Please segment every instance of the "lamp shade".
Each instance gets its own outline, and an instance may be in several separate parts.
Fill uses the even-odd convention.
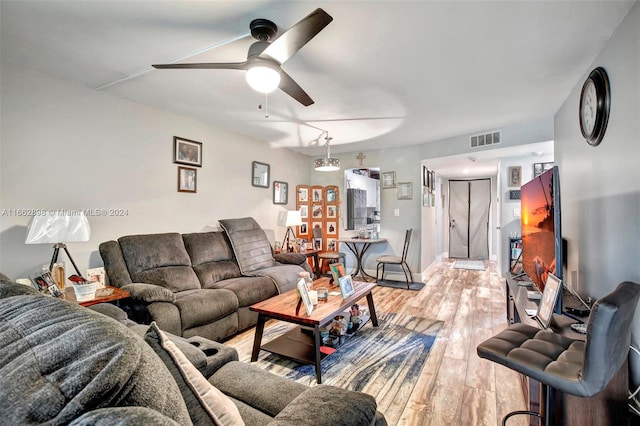
[[[261,93],[270,93],[277,89],[279,86],[281,79],[280,73],[273,67],[264,65],[256,65],[247,70],[245,77],[248,84],[255,90]]]
[[[294,211],[287,211],[287,216],[285,226],[298,226],[302,225],[302,223],[300,211],[296,210]]]
[[[53,211],[49,212],[45,215],[33,216],[30,221],[27,227],[27,232],[25,240],[25,244],[42,244],[49,243],[53,244],[71,242],[84,242],[89,241],[90,235],[90,228],[88,220],[83,211],[71,210],[65,210],[63,211]]]
[[[315,160],[314,165],[316,171],[336,171],[340,169],[340,159],[331,157],[327,157],[325,158],[320,158]]]

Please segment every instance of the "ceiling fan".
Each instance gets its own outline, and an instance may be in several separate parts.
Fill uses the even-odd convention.
[[[160,69],[233,69],[246,71],[246,78],[249,85],[256,90],[262,93],[269,93],[279,88],[306,107],[315,103],[304,90],[280,67],[334,19],[319,7],[274,40],[278,30],[276,24],[266,19],[256,19],[250,22],[251,35],[258,40],[249,47],[246,61],[231,63],[205,63],[169,64],[151,65],[155,68]]]

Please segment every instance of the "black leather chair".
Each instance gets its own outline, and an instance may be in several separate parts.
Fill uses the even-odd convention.
[[[393,264],[400,265],[406,278],[407,289],[410,289],[410,285],[412,282],[412,275],[409,266],[406,261],[412,233],[412,229],[408,229],[405,234],[405,238],[402,255],[401,257],[388,255],[379,256],[376,260],[377,261],[376,280],[384,279],[385,265],[388,264]],[[380,274],[380,269],[382,269],[382,274]]]
[[[640,294],[640,285],[630,282],[622,282],[614,291],[600,299],[593,305],[587,327],[586,341],[574,340],[550,331],[520,323],[512,325],[495,336],[481,343],[477,348],[477,353],[481,357],[503,365],[540,382],[543,386],[542,395],[546,394],[547,386],[575,396],[584,397],[594,396],[605,388],[627,359],[631,338],[631,326]],[[501,423],[505,425],[508,418],[520,414],[534,415],[540,417],[544,425],[544,406],[541,413],[529,411],[517,411],[507,414]]]

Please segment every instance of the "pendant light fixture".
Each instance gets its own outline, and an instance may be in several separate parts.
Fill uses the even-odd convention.
[[[325,131],[326,137],[325,135],[326,144],[325,142],[326,150],[326,157],[316,159],[314,163],[316,171],[336,171],[340,169],[340,160],[337,158],[332,158],[330,154],[330,140],[332,139],[329,135],[327,131]]]

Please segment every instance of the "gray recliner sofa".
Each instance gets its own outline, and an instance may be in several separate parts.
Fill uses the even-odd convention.
[[[217,425],[213,417],[224,418],[231,407],[242,419],[224,424],[284,426],[348,426],[387,425],[384,417],[376,408],[376,399],[366,394],[330,386],[320,385],[312,388],[280,377],[251,365],[238,362],[237,352],[231,347],[199,337],[184,339],[129,320],[124,312],[110,304],[95,305],[88,309],[71,302],[43,295],[24,285],[13,283],[0,273],[0,411],[1,424],[99,425]],[[154,339],[154,332],[164,334],[179,350],[190,367],[167,355]],[[199,383],[199,389],[191,387],[188,383]]]
[[[132,320],[146,324],[156,321],[159,327],[173,334],[186,337],[200,336],[213,340],[222,340],[256,324],[258,316],[248,308],[254,304],[294,288],[301,271],[311,271],[305,256],[296,253],[271,256],[269,241],[265,233],[252,218],[244,218],[243,223],[252,221],[257,229],[253,230],[250,243],[253,251],[260,250],[261,267],[255,268],[250,274],[243,272],[234,253],[234,247],[226,232],[210,232],[183,234],[169,233],[124,236],[115,241],[108,241],[100,244],[99,249],[110,285],[130,291],[131,297],[120,302],[122,306]],[[243,252],[242,262],[246,272],[251,257],[251,250]]]

